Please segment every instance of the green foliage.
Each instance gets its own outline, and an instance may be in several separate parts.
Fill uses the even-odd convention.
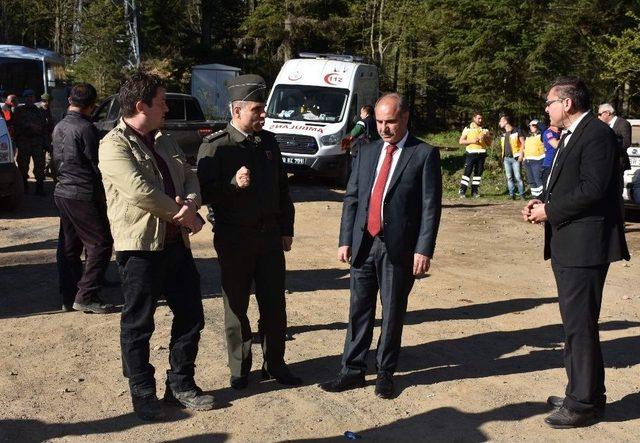
[[[82,13],[82,25],[80,33],[76,36],[78,44],[81,49],[78,55],[77,62],[70,67],[75,81],[84,81],[92,83],[96,88],[100,97],[104,97],[116,92],[118,89],[127,58],[128,50],[128,41],[124,24],[122,18],[124,13],[122,7],[109,0],[94,0]]]
[[[550,82],[560,75],[579,75],[589,83],[595,102],[611,101],[623,115],[640,116],[640,2],[636,0],[217,0],[140,0],[140,41],[143,63],[168,77],[171,90],[187,90],[191,65],[203,63],[224,63],[264,75],[268,82],[273,80],[283,62],[301,52],[347,53],[364,56],[379,67],[382,90],[396,90],[406,95],[412,107],[413,127],[429,133],[467,125],[472,109],[480,109],[491,122],[502,110],[513,114],[517,121],[544,116],[541,98]],[[129,51],[121,0],[83,0],[83,14],[77,15],[78,0],[0,0],[0,40],[7,43],[51,48],[66,56],[73,77],[95,82],[103,95],[114,92],[122,77]]]

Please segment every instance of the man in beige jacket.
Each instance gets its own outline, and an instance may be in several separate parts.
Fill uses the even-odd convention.
[[[169,348],[169,364],[164,399],[198,411],[214,408],[214,397],[204,394],[194,381],[194,370],[200,336],[204,323],[199,276],[189,245],[189,232],[197,233],[204,223],[197,213],[200,202],[200,191],[197,177],[188,164],[183,153],[171,136],[160,132],[167,109],[164,85],[157,76],[137,72],[122,87],[119,96],[123,117],[115,128],[107,134],[101,142],[99,152],[100,168],[107,198],[108,211],[125,300],[121,318],[121,345],[123,372],[129,383],[134,411],[142,420],[161,420],[164,414],[156,395],[154,368],[149,362],[149,341],[154,329],[154,313],[159,296],[164,295],[174,315]]]

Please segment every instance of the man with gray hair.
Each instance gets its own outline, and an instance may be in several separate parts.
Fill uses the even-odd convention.
[[[248,74],[236,77],[227,83],[231,101],[232,120],[225,129],[206,137],[199,149],[197,172],[205,205],[209,204],[215,216],[215,229],[214,244],[221,270],[221,281],[225,311],[225,329],[232,388],[240,390],[247,387],[252,363],[252,333],[247,313],[251,290],[253,283],[260,314],[258,332],[261,339],[264,358],[262,373],[264,379],[274,378],[279,384],[298,385],[303,381],[291,373],[284,360],[286,331],[285,278],[285,252],[291,249],[293,238],[294,210],[278,144],[273,134],[263,129],[265,120],[266,84],[260,76]]]
[[[631,132],[632,134],[631,124],[625,119],[616,115],[614,108],[610,103],[603,103],[598,108],[598,118],[612,128],[616,135],[620,151],[620,158],[621,174],[626,170],[630,169],[630,160],[626,149],[631,145]]]
[[[339,392],[364,386],[368,352],[371,344],[375,320],[377,294],[379,289],[382,303],[382,326],[377,348],[375,395],[387,400],[394,397],[393,374],[396,368],[400,351],[402,330],[409,294],[416,278],[428,272],[435,247],[441,212],[442,183],[439,151],[408,133],[409,111],[406,101],[399,93],[388,93],[379,98],[375,108],[377,130],[382,139],[364,146],[355,160],[344,199],[337,257],[339,261],[351,263],[350,278],[351,291],[348,327],[340,371],[334,379],[319,385],[326,392]]]

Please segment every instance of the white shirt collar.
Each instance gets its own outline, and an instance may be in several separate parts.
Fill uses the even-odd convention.
[[[586,111],[567,128],[562,132],[570,131],[571,133],[575,132],[576,129],[581,120],[588,114],[589,114],[590,111]]]
[[[618,117],[616,116],[615,115],[609,123],[609,125],[612,129],[613,128],[616,121]]]
[[[404,136],[400,141],[395,144],[397,146],[398,150],[401,150],[403,148],[406,141],[408,137],[409,132],[407,131]],[[383,150],[387,148],[386,147],[391,143],[385,142],[383,144]]]

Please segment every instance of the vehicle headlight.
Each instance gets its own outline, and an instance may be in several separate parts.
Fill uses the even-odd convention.
[[[335,145],[341,142],[341,132],[340,132],[332,134],[321,136],[320,138],[320,142],[324,145]]]

